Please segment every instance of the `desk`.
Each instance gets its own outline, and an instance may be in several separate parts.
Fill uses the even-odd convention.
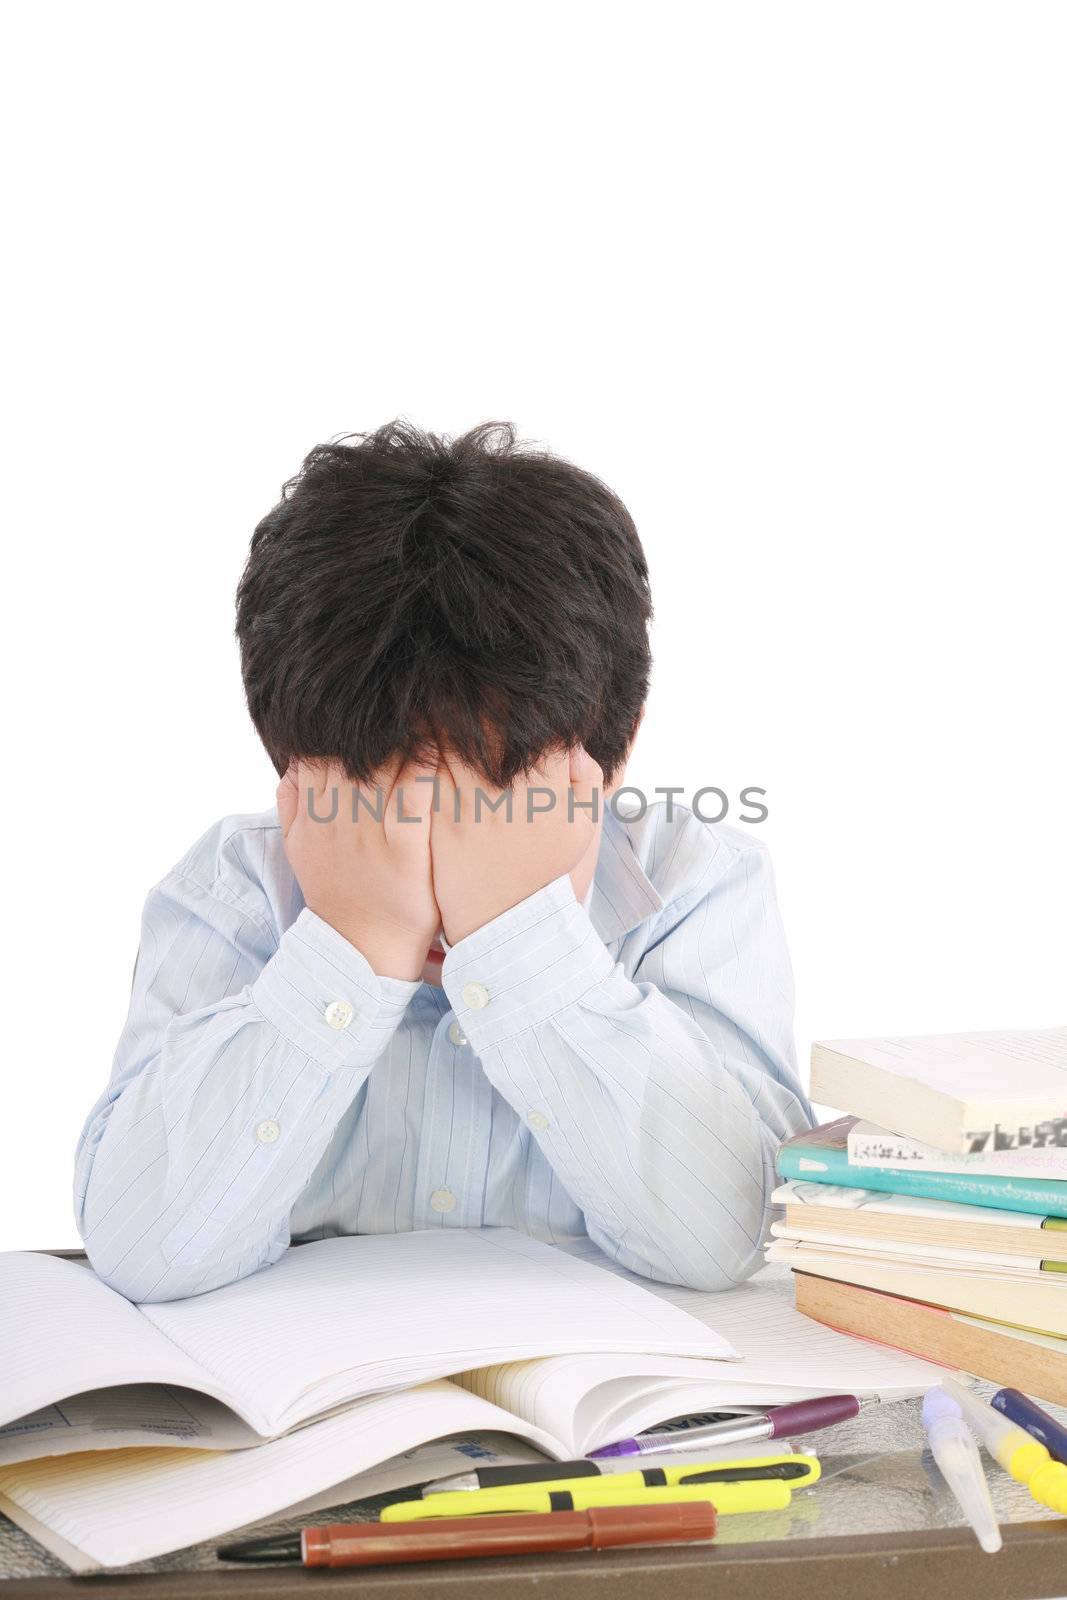
[[[1067,1594],[1067,1520],[1044,1510],[990,1462],[988,1474],[1006,1545],[995,1557],[981,1553],[925,1448],[917,1400],[867,1409],[856,1419],[802,1439],[821,1455],[826,1476],[814,1489],[794,1494],[790,1510],[723,1518],[715,1545],[326,1572],[221,1565],[215,1555],[215,1541],[108,1574],[77,1578],[0,1515],[0,1600],[218,1600],[284,1600],[322,1588],[342,1600],[605,1600],[853,1600],[1039,1600]],[[411,1497],[405,1492],[297,1519],[277,1519],[256,1529],[266,1535],[314,1522],[366,1519],[388,1500]],[[790,1294],[789,1273],[769,1267],[760,1280]]]

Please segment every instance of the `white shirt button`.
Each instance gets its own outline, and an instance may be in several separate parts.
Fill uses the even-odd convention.
[[[324,1018],[328,1026],[337,1031],[346,1029],[352,1021],[354,1014],[353,1007],[345,1000],[335,1000],[325,1007]]]
[[[454,1021],[450,1026],[448,1030],[448,1037],[452,1044],[458,1047],[466,1046],[469,1041],[458,1023]]]
[[[449,1188],[442,1188],[434,1191],[430,1198],[430,1204],[433,1210],[438,1213],[447,1213],[452,1211],[456,1204],[456,1196]]]
[[[526,1118],[528,1126],[533,1130],[540,1131],[549,1127],[549,1119],[542,1113],[538,1111],[530,1111]]]
[[[461,997],[465,1005],[472,1009],[481,1009],[488,1005],[490,997],[487,989],[481,983],[473,982],[464,986]]]
[[[255,1131],[257,1140],[264,1144],[271,1144],[277,1141],[280,1136],[280,1125],[275,1120],[265,1120],[258,1125]]]

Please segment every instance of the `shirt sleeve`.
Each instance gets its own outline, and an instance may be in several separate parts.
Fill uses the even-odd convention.
[[[727,866],[652,921],[630,971],[611,954],[564,875],[451,948],[443,967],[443,983],[459,1022],[491,1081],[522,1119],[581,1211],[591,1238],[621,1264],[647,1276],[709,1290],[736,1284],[759,1266],[774,1184],[774,1154],[781,1139],[811,1123],[794,1065],[792,975],[765,849],[733,851]]]
[[[106,1091],[94,1106],[81,1134],[76,1158],[75,1213],[89,1259],[100,1277],[133,1301],[176,1299],[220,1286],[277,1259],[289,1243],[289,1215],[340,1120],[396,1028],[417,984],[377,976],[357,949],[306,908],[280,939],[267,922],[175,872],[151,893],[145,908],[129,1013]]]

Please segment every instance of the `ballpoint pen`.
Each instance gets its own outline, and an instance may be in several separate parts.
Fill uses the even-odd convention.
[[[820,1397],[775,1407],[756,1415],[694,1428],[684,1433],[653,1432],[622,1440],[589,1452],[593,1459],[687,1448],[698,1448],[702,1445],[762,1440],[813,1431],[853,1417],[859,1412],[859,1400],[850,1394]]]
[[[705,1462],[695,1459],[695,1453],[687,1458],[644,1468],[621,1471],[606,1471],[596,1462],[586,1458],[568,1462],[529,1463],[487,1467],[425,1485],[421,1492],[425,1498],[441,1494],[534,1485],[542,1489],[570,1487],[573,1481],[588,1478],[602,1479],[617,1487],[658,1486],[687,1483],[698,1474],[701,1481],[738,1481],[773,1478],[791,1482],[793,1487],[802,1487],[818,1479],[820,1468],[816,1456],[795,1454]]]
[[[306,1566],[349,1567],[509,1555],[710,1539],[716,1534],[716,1509],[707,1500],[692,1503],[598,1508],[540,1516],[513,1515],[444,1519],[415,1523],[357,1523],[306,1528],[299,1533],[223,1546],[217,1552],[219,1559],[245,1563],[300,1563]]]
[[[693,1482],[675,1486],[618,1488],[611,1479],[575,1479],[564,1488],[552,1489],[537,1485],[438,1494],[422,1499],[387,1505],[379,1514],[382,1523],[504,1512],[541,1513],[587,1509],[600,1506],[645,1506],[711,1501],[719,1515],[784,1508],[791,1502],[791,1486],[786,1480],[766,1478],[739,1482]]]
[[[1025,1430],[1047,1448],[1051,1457],[1058,1461],[1067,1463],[1067,1427],[1058,1422],[1032,1400],[1018,1390],[1011,1388],[1001,1388],[990,1398],[993,1407]]]
[[[960,1407],[946,1389],[935,1387],[926,1392],[922,1405],[922,1417],[934,1459],[984,1551],[994,1553],[1002,1547],[1002,1540],[976,1442],[965,1421]]]
[[[1046,1446],[1003,1414],[950,1378],[943,1378],[942,1385],[960,1406],[966,1420],[989,1452],[1016,1481],[1025,1484],[1034,1499],[1060,1513],[1067,1512],[1067,1465],[1052,1459]]]

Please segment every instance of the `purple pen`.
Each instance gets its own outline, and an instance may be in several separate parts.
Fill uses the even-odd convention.
[[[851,1395],[833,1395],[773,1407],[761,1414],[747,1416],[677,1432],[650,1432],[634,1438],[625,1439],[588,1453],[594,1459],[650,1453],[667,1450],[676,1451],[716,1444],[730,1444],[776,1438],[810,1432],[853,1418],[860,1410],[858,1398]]]

